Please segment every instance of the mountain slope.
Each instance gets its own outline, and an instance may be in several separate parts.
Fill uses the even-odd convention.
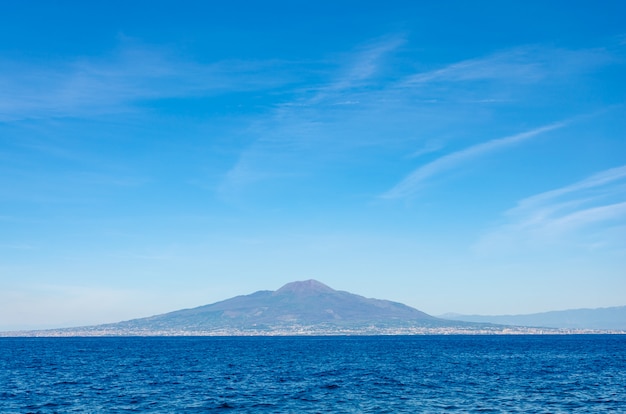
[[[131,329],[154,329],[167,330],[172,329],[201,330],[225,328],[256,329],[265,327],[274,329],[294,325],[317,325],[322,324],[340,326],[359,324],[383,324],[390,325],[399,324],[403,325],[409,322],[427,322],[438,324],[439,320],[418,310],[402,304],[385,300],[371,299],[343,291],[337,291],[315,280],[290,283],[275,291],[260,291],[247,295],[239,296],[212,304],[115,324],[118,328]]]
[[[537,328],[515,327],[490,323],[437,318],[400,303],[384,300],[367,298],[347,292],[335,290],[315,280],[308,280],[288,284],[275,291],[261,291],[190,309],[185,309],[159,315],[116,323],[101,325],[40,331],[0,332],[0,336],[131,336],[135,335],[150,336],[170,335],[187,336],[191,335],[214,336],[253,335],[367,335],[428,334],[504,334],[517,333],[532,334],[569,332],[545,327]]]
[[[497,315],[493,316],[479,315],[468,315],[448,314],[439,316],[442,318],[459,321],[521,326],[558,328],[579,329],[616,330],[626,330],[626,306],[615,307],[592,309],[579,309],[556,311],[523,315]]]

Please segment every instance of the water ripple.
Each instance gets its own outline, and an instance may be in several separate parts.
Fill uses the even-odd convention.
[[[238,338],[0,338],[0,413],[139,412],[205,412],[314,413],[511,412],[551,413],[566,412],[626,412],[626,398],[623,387],[626,382],[626,336],[554,336],[490,337],[433,336],[425,337]]]

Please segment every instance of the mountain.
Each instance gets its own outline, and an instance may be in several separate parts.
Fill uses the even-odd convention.
[[[373,325],[380,327],[397,327],[415,325],[450,325],[448,321],[441,320],[403,304],[385,300],[371,299],[347,292],[335,290],[324,284],[315,280],[307,280],[289,283],[275,291],[261,291],[190,309],[185,309],[160,315],[102,326],[102,327],[131,332],[153,331],[160,332],[266,332],[308,330],[328,330],[351,329]]]
[[[154,336],[166,335],[175,336],[290,335],[362,335],[433,334],[499,334],[582,333],[577,329],[555,329],[543,319],[532,323],[520,317],[477,317],[457,315],[453,320],[435,317],[403,304],[386,300],[366,298],[349,292],[335,290],[315,280],[308,280],[289,283],[275,291],[261,291],[194,308],[116,323],[92,326],[36,331],[0,332],[0,336]],[[571,320],[581,320],[581,314],[571,315]],[[537,328],[519,326],[508,326],[504,324],[541,326]],[[572,328],[579,326],[572,323],[564,327]],[[623,315],[624,308],[615,317]]]
[[[159,315],[110,324],[51,330],[4,333],[0,336],[86,336],[175,335],[335,335],[423,334],[478,333],[500,333],[511,332],[509,327],[469,322],[451,321],[434,317],[409,306],[392,301],[368,298],[347,292],[335,290],[315,280],[307,280],[289,283],[275,291],[261,291],[190,309],[185,309]],[[517,333],[529,333],[525,328]]]
[[[441,315],[440,318],[459,321],[534,327],[543,327],[573,329],[616,330],[626,331],[626,306],[614,307],[591,309],[578,309],[558,311],[521,315],[498,315],[494,316],[478,315],[465,315],[451,314]]]

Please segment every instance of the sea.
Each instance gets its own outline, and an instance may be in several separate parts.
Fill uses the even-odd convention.
[[[168,413],[431,413],[445,412],[602,413],[626,413],[626,335],[440,335],[427,336],[237,337],[136,337],[0,338],[0,413],[114,413],[137,412]]]

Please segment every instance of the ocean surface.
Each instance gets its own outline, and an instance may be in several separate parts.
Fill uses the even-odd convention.
[[[0,338],[0,413],[114,413],[118,412],[191,413],[201,412],[316,413],[515,412],[533,413],[608,412],[626,412],[626,335],[568,335],[562,336],[431,336],[369,337],[311,337],[51,338]]]

